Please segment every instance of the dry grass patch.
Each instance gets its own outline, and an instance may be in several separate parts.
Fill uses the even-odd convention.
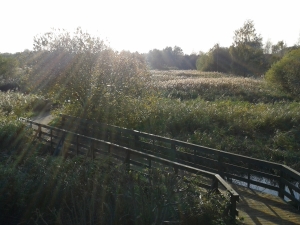
[[[184,71],[179,71],[171,70],[169,71],[151,71],[152,75],[152,85],[162,92],[165,97],[174,98],[178,98],[182,100],[194,99],[199,97],[209,101],[218,100],[233,100],[253,102],[257,103],[261,101],[265,103],[286,100],[290,100],[291,98],[288,94],[284,94],[275,88],[267,84],[263,78],[245,77],[235,76],[231,74],[227,74],[216,72],[204,72],[192,70]]]

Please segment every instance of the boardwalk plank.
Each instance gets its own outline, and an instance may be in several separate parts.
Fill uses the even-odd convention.
[[[250,225],[254,224],[257,225],[272,224],[276,225],[280,224],[285,225],[300,225],[300,211],[297,210],[292,206],[288,204],[280,198],[272,195],[244,187],[234,184],[230,185],[238,192],[240,196],[240,200],[237,206],[239,210],[239,216],[242,220],[244,224]]]

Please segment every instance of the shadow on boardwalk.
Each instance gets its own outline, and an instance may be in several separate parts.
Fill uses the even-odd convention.
[[[292,206],[288,204],[279,197],[257,191],[240,186],[232,184],[231,185],[240,195],[240,201],[237,206],[239,210],[239,217],[243,219],[243,224],[251,224],[262,225],[269,224],[296,225],[300,225],[300,211],[298,211]]]

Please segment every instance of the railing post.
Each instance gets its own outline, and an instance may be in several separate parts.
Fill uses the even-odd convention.
[[[177,176],[178,174],[178,167],[176,166],[174,166],[174,171]]]
[[[148,158],[148,165],[150,170],[151,168],[152,165],[151,164],[151,158]]]
[[[64,137],[62,145],[61,154],[61,155],[65,157],[67,155],[66,152],[66,137],[67,133],[65,131],[64,133]]]
[[[171,145],[171,152],[172,156],[171,154],[171,160],[173,161],[177,161],[176,158],[176,147],[175,143],[172,142]]]
[[[218,155],[218,172],[221,177],[224,178],[224,172],[223,161],[223,157],[220,155]]]
[[[212,190],[216,190],[217,192],[218,188],[218,181],[217,177],[213,177],[211,188]]]
[[[110,155],[111,151],[111,146],[113,145],[109,144],[108,147],[108,152]]]
[[[247,186],[249,188],[250,188],[250,184],[251,172],[251,164],[249,161],[248,165],[248,169],[247,173],[248,171],[248,176],[247,181],[248,179]]]
[[[53,131],[54,130],[50,129],[50,142],[51,150],[52,152],[53,144]]]
[[[38,127],[38,135],[40,139],[42,134],[41,129],[41,124],[39,124]]]
[[[235,196],[231,195],[230,198],[230,205],[231,203],[230,208],[230,215],[232,218],[236,218],[235,217],[237,214],[236,204],[237,198],[236,200]]]
[[[134,146],[135,150],[138,150],[139,137],[135,132],[134,137]]]
[[[126,170],[129,171],[130,169],[130,151],[128,150],[126,150],[126,154],[124,162],[126,166]]]
[[[115,138],[114,142],[119,145],[121,145],[121,141],[119,140],[121,140],[122,132],[121,131],[117,131],[116,133],[115,131],[115,136],[114,134]]]
[[[95,144],[93,140],[91,142],[90,149],[92,160],[96,159],[95,158],[94,145]]]
[[[106,135],[105,140],[105,141],[109,141],[109,130],[107,128],[106,133],[105,137]]]
[[[283,183],[282,179],[284,179],[282,168],[281,168],[280,172],[279,185],[278,196],[283,199],[284,199],[285,184]]]
[[[152,140],[152,146],[151,151],[154,152],[155,152],[155,141],[153,137]]]
[[[79,150],[79,136],[77,133],[76,138],[76,156],[78,156]]]

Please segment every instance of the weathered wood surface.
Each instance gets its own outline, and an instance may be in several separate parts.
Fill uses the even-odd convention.
[[[280,224],[285,225],[300,225],[300,212],[292,206],[280,198],[276,196],[253,190],[248,188],[233,184],[230,185],[238,192],[240,196],[240,200],[237,206],[239,213],[239,217],[243,224],[252,225],[261,225],[270,224],[276,225]]]

